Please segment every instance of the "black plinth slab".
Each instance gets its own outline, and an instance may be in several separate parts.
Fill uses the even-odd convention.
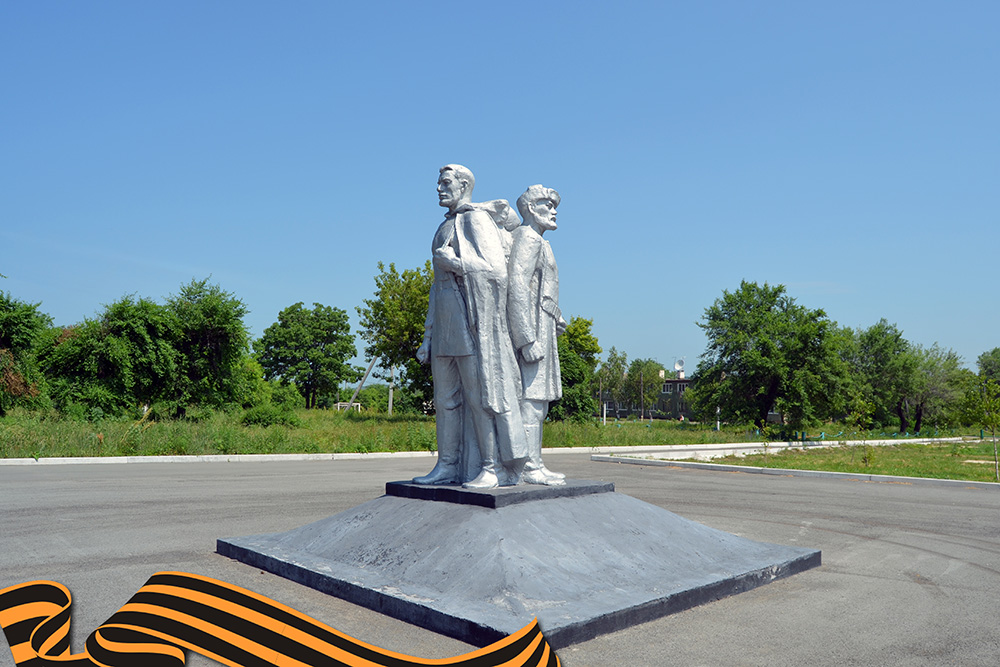
[[[609,491],[518,502],[493,508],[471,504],[386,495],[325,519],[286,532],[217,540],[219,553],[386,614],[482,647],[525,627],[536,616],[549,643],[557,648],[750,589],[819,565],[822,555],[816,550],[757,542],[719,531],[622,494]],[[392,485],[395,492],[410,485]]]
[[[564,485],[556,486],[522,485],[484,490],[466,489],[459,485],[423,485],[405,481],[387,482],[386,487],[386,494],[391,496],[478,506],[494,509],[520,503],[558,498],[573,497],[614,491],[614,484],[610,482],[587,480],[567,480]]]

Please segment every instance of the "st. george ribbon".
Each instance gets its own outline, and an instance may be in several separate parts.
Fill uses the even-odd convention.
[[[185,663],[186,649],[232,667],[298,666],[303,667],[403,667],[426,665],[465,667],[559,667],[560,663],[535,620],[514,634],[474,652],[448,659],[422,659],[381,649],[350,637],[291,608],[243,588],[200,575],[164,571],[155,575],[118,611],[87,638],[83,653],[70,654],[71,594],[65,586],[51,581],[33,581],[0,590],[0,626],[7,638],[17,667],[65,666],[70,667],[182,667]]]

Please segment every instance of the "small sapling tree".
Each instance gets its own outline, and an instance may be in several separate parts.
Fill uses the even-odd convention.
[[[980,425],[990,432],[992,438],[996,481],[1000,482],[1000,457],[998,457],[997,430],[1000,426],[1000,384],[996,380],[983,378],[977,388],[969,391],[966,395],[965,402],[965,409],[969,422]]]

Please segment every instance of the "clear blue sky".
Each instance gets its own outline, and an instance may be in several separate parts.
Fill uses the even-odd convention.
[[[866,327],[885,317],[916,344],[952,347],[974,369],[976,356],[1000,344],[997,274],[1000,201],[1000,2],[979,2],[526,2],[103,2],[7,2],[0,6],[0,274],[0,289],[35,304],[63,325],[79,322],[127,293],[161,301],[193,278],[210,278],[245,301],[255,338],[292,302],[317,303],[353,310],[372,293],[378,260],[408,269],[422,265],[441,214],[434,189],[440,165],[464,163],[477,174],[476,200],[515,198],[531,183],[560,190],[559,229],[548,235],[559,263],[563,313],[592,318],[600,344],[671,365],[680,356],[693,368],[706,343],[696,323],[714,300],[744,280],[782,284],[801,305],[822,309],[842,326]]]

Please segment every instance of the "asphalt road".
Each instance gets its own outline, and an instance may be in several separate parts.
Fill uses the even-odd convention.
[[[592,462],[585,453],[546,454],[548,466],[572,477],[613,481],[619,491],[716,528],[757,540],[822,549],[823,566],[751,591],[559,650],[562,663],[570,667],[617,665],[928,665],[997,665],[1000,661],[1000,489],[952,488],[776,476]],[[63,582],[74,593],[73,649],[80,650],[84,637],[112,614],[155,572],[167,570],[199,573],[242,586],[290,606],[362,641],[423,658],[444,658],[464,653],[473,647],[353,605],[215,554],[215,538],[288,530],[382,495],[384,483],[427,472],[430,459],[376,459],[355,461],[0,466],[0,588],[40,578]],[[14,665],[9,651],[0,650],[0,667]],[[217,664],[192,653],[189,665]]]

